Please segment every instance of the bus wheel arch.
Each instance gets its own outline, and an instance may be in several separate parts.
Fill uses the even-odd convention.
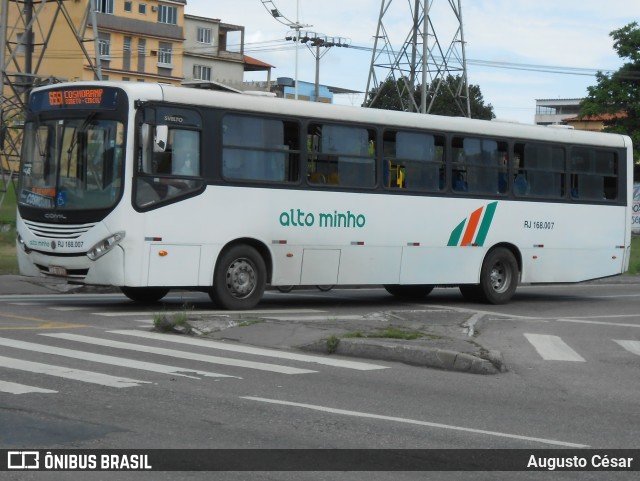
[[[522,258],[518,248],[511,244],[503,243],[494,246],[489,250],[483,260],[480,272],[479,284],[471,285],[460,285],[460,291],[466,299],[476,302],[482,302],[496,305],[508,303],[515,292],[520,280],[522,269]]]
[[[226,245],[221,251],[216,262],[212,278],[212,286],[209,291],[209,295],[213,302],[224,309],[237,310],[244,310],[254,308],[262,298],[267,283],[271,276],[271,258],[264,244],[252,239],[240,239]]]

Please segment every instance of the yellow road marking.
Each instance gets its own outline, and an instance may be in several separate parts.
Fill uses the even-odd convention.
[[[0,318],[16,320],[37,323],[40,325],[34,326],[17,325],[11,326],[0,326],[0,330],[30,330],[51,329],[74,328],[88,327],[86,325],[61,322],[57,322],[49,320],[15,315],[8,315],[0,314]]]

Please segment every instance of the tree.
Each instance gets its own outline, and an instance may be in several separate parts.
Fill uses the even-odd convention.
[[[580,118],[610,114],[610,118],[604,121],[606,132],[629,135],[632,139],[634,146],[634,158],[636,162],[640,161],[640,28],[637,22],[633,22],[620,29],[612,31],[610,35],[614,40],[614,47],[619,57],[629,60],[619,70],[610,74],[600,72],[596,74],[597,85],[588,87],[588,95],[580,104]]]
[[[396,80],[389,77],[380,87],[369,92],[365,106],[382,109],[407,111],[409,103],[409,81],[405,78]],[[460,102],[465,103],[461,99],[455,100],[452,92],[456,92],[461,81],[461,76],[448,75],[439,86],[437,78],[427,86],[427,106],[429,106],[433,97],[433,92],[437,90],[435,98],[429,112],[431,114],[449,116],[464,116],[462,111],[458,104]],[[479,85],[469,85],[469,92],[471,112],[471,118],[491,120],[495,115],[491,104],[485,105]],[[417,85],[413,90],[414,94],[415,104],[419,106],[421,102],[421,86]],[[375,104],[370,104],[375,98]]]

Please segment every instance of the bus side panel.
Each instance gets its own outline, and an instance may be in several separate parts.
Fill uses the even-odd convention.
[[[397,247],[358,246],[348,246],[343,249],[343,254],[340,261],[339,284],[362,284],[364,280],[368,284],[394,284],[399,283],[400,269],[402,253],[402,249]]]
[[[624,259],[624,250],[615,248],[585,249],[558,248],[554,249],[540,248],[542,249],[527,249],[523,251],[524,275],[522,281],[534,283],[561,282],[575,282],[611,276],[622,272]]]
[[[402,263],[400,279],[400,284],[444,284],[477,283],[479,279],[481,263],[486,251],[476,247],[467,246],[465,247],[443,247],[439,248],[429,247],[407,247],[403,249]]]

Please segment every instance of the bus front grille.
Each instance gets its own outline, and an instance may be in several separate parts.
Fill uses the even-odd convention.
[[[24,221],[25,224],[34,235],[38,237],[52,239],[76,239],[88,231],[96,225],[95,223],[70,225],[66,225],[39,223],[31,221]]]

